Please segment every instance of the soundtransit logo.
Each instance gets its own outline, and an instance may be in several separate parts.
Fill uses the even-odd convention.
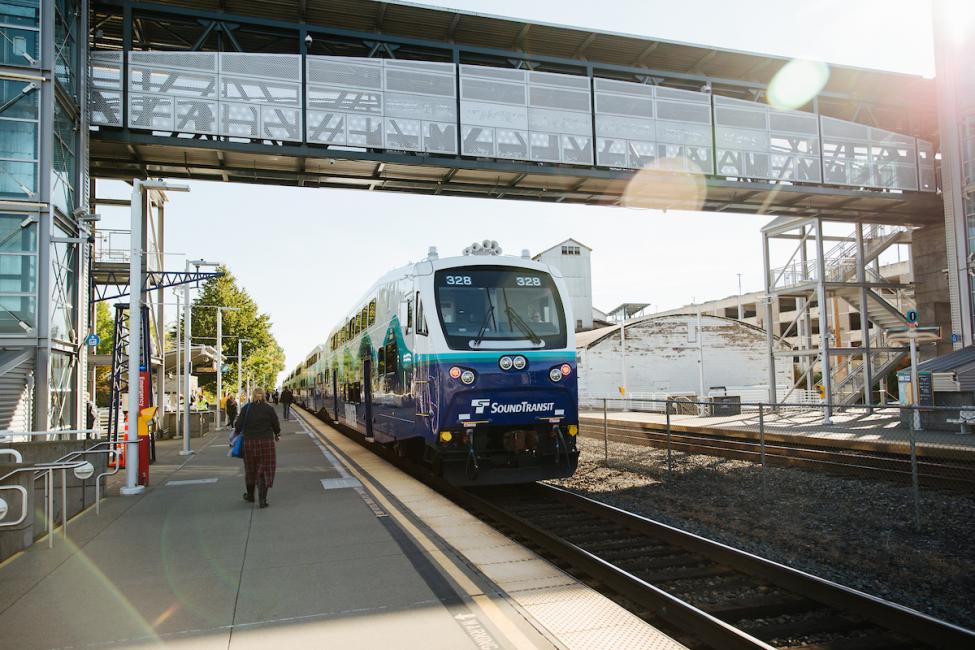
[[[518,403],[508,404],[500,404],[489,399],[475,399],[470,402],[476,414],[484,414],[485,410],[489,408],[491,414],[508,414],[531,413],[545,412],[552,411],[555,405],[554,402],[534,403],[523,401]]]

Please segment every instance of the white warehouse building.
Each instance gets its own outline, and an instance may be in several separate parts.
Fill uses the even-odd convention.
[[[593,326],[591,257],[592,249],[573,239],[568,239],[534,256],[534,260],[551,265],[560,271],[563,276],[568,291],[575,322],[575,331],[591,330]]]
[[[626,395],[637,397],[650,395],[659,399],[680,395],[701,396],[700,362],[703,357],[704,379],[704,396],[725,391],[730,395],[740,395],[744,401],[767,399],[768,361],[766,334],[763,329],[733,319],[708,315],[678,314],[646,317],[628,322],[625,326]],[[623,379],[620,326],[610,326],[577,335],[577,354],[580,397],[619,397]],[[787,389],[792,383],[791,364],[776,364],[776,384]]]

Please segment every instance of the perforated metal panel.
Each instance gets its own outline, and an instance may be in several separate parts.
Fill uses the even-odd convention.
[[[677,158],[681,168],[694,172],[713,173],[713,148],[711,140],[711,115],[710,98],[708,94],[605,79],[596,79],[594,83],[595,93],[597,149],[596,158],[597,165],[613,167],[642,168],[664,158]]]
[[[716,96],[713,98],[714,110],[716,153],[716,173],[722,176],[809,182],[821,182],[821,167],[817,124],[815,115],[798,111],[779,111],[766,104]]]
[[[122,127],[122,51],[101,51],[95,50],[90,53],[89,105],[90,124],[118,127]]]
[[[468,155],[588,165],[593,163],[591,95],[588,77],[506,69],[481,66],[462,65],[460,69],[462,140],[461,153]]]
[[[448,63],[317,56],[308,56],[307,61],[308,100],[307,105],[308,123],[306,133],[307,140],[314,143],[437,153],[457,153],[456,117],[456,66]]]
[[[824,181],[833,184],[901,190],[917,190],[919,186],[918,150],[916,138],[834,118],[821,117]]]
[[[164,52],[130,52],[129,57],[129,124],[130,128],[173,131],[183,133],[294,141],[301,141],[301,62],[299,56],[226,53]]]

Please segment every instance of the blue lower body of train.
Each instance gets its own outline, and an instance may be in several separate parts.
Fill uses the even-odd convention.
[[[377,442],[393,446],[403,455],[429,463],[452,484],[465,486],[521,483],[572,476],[577,466],[578,401],[574,354],[549,352],[523,355],[529,359],[526,369],[504,371],[498,367],[498,355],[438,355],[419,361],[414,370],[415,376],[428,379],[414,380],[412,390],[395,385],[398,378],[378,375],[357,395],[345,395],[329,386],[302,396],[306,406],[366,435],[372,435]],[[475,373],[475,380],[468,385],[463,382],[454,368]],[[567,366],[570,371],[554,382],[551,369]]]

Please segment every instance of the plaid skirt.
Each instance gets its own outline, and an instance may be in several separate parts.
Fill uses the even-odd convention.
[[[245,472],[245,483],[250,486],[259,484],[259,479],[263,477],[268,488],[272,488],[276,469],[276,462],[275,441],[270,438],[249,438],[245,437],[243,444],[243,449]]]

